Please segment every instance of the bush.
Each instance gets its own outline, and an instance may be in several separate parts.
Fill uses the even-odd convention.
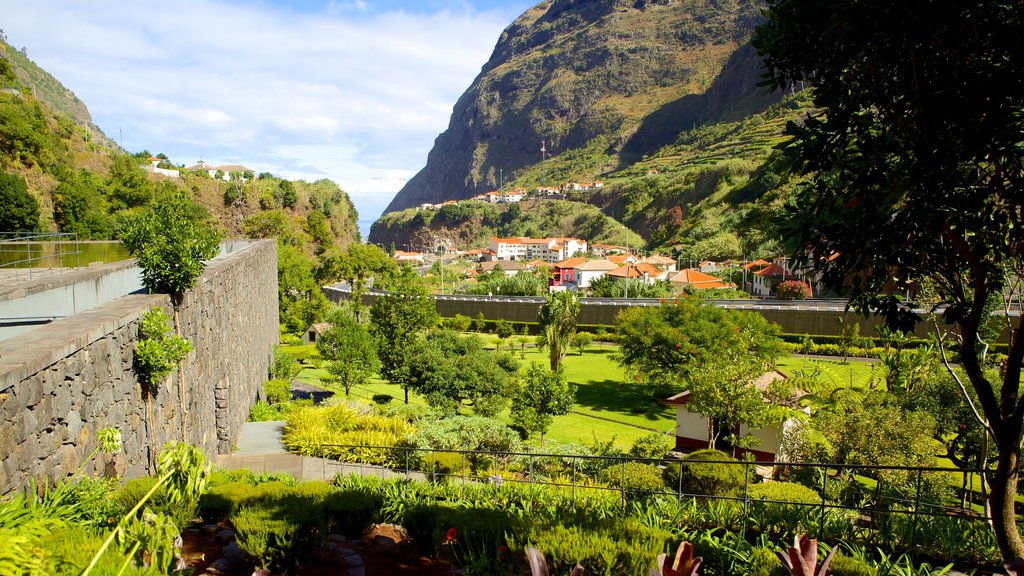
[[[744,486],[744,470],[737,460],[718,450],[705,449],[691,453],[678,462],[670,462],[664,471],[664,479],[667,485],[673,489],[678,488],[686,494],[717,496],[739,496]],[[736,462],[738,464],[716,463],[707,463],[702,461]]]
[[[291,379],[301,371],[301,367],[295,357],[295,356],[278,348],[274,348],[273,359],[269,372],[272,379]]]
[[[286,379],[275,379],[266,381],[263,385],[265,395],[269,404],[277,404],[290,401],[292,397],[290,386],[290,381]]]
[[[290,404],[280,404],[272,405],[266,402],[258,401],[252,407],[248,420],[249,422],[259,422],[276,421],[285,419],[290,407]]]
[[[633,443],[629,451],[629,455],[636,458],[658,459],[663,458],[670,445],[669,441],[665,435],[661,433],[652,432],[636,439]]]
[[[460,332],[464,332],[468,331],[473,320],[468,316],[460,314],[456,314],[454,317],[444,319],[443,323],[445,328]]]
[[[801,300],[811,297],[811,289],[806,283],[798,280],[787,280],[779,284],[776,288],[776,295],[779,300]]]
[[[526,541],[516,539],[510,533],[510,546],[516,549],[525,548],[527,541],[543,552],[552,574],[566,574],[578,563],[584,567],[584,574],[646,574],[659,553],[663,551],[671,535],[665,531],[648,529],[633,520],[621,520],[590,526],[579,526],[556,524],[535,525]]]
[[[609,485],[640,496],[648,495],[655,492],[663,492],[665,488],[661,472],[656,465],[630,461],[620,464],[612,465],[604,470],[601,475],[601,479]]]
[[[380,393],[381,394],[375,394],[372,396],[372,400],[376,405],[381,406],[388,404],[394,399],[393,395]]]
[[[837,552],[833,557],[830,564],[832,576],[875,576],[878,572],[872,565],[863,559],[853,558],[845,555],[841,552]]]
[[[766,482],[749,486],[748,494],[751,500],[748,505],[748,516],[752,526],[760,532],[776,537],[782,537],[797,533],[816,533],[820,514],[821,499],[817,492],[803,485],[787,482]]]

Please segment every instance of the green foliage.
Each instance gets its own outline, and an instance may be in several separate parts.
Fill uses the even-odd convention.
[[[495,324],[494,331],[500,340],[504,340],[514,335],[515,331],[512,325],[508,320],[500,319]]]
[[[749,358],[756,363],[752,368],[754,377],[773,363],[780,350],[779,330],[778,325],[770,324],[759,314],[714,307],[695,297],[685,297],[656,307],[633,307],[620,313],[616,320],[616,331],[621,342],[620,363],[636,377],[637,381],[678,390],[680,383],[692,385],[698,383],[693,377],[696,371],[724,363],[732,363],[739,358]]]
[[[502,452],[517,452],[521,446],[519,435],[505,424],[492,418],[476,416],[455,416],[436,420],[420,422],[415,432],[409,439],[410,444],[415,447],[439,450],[460,450]],[[482,455],[469,454],[466,457],[475,468],[486,460]]]
[[[468,316],[460,314],[457,314],[453,317],[444,319],[444,324],[445,328],[459,332],[463,332],[468,331],[473,320]]]
[[[298,248],[278,241],[278,282],[280,319],[291,332],[301,332],[314,323],[321,321],[328,314],[329,304],[314,276],[314,262]]]
[[[286,208],[293,208],[297,202],[298,198],[294,185],[292,182],[285,180],[281,180],[278,185],[278,192],[282,206]]]
[[[196,281],[205,268],[206,262],[217,254],[219,247],[219,236],[212,230],[194,219],[194,205],[184,192],[174,190],[166,192],[136,215],[125,220],[120,233],[122,243],[138,261],[142,270],[143,282],[149,292],[170,293],[177,303],[183,293],[193,287]]]
[[[630,456],[643,459],[653,459],[662,458],[669,449],[671,443],[668,437],[661,433],[653,432],[637,438],[633,443],[628,452]]]
[[[387,295],[378,298],[370,310],[370,320],[371,331],[377,343],[379,357],[381,361],[381,376],[393,383],[401,384],[407,389],[410,382],[407,369],[412,349],[420,333],[431,328],[437,324],[439,318],[434,303],[427,296],[425,288],[419,283],[410,269],[404,269]]]
[[[290,381],[286,379],[273,379],[264,382],[263,386],[264,394],[270,404],[276,404],[290,401],[292,398]]]
[[[539,432],[543,446],[544,436],[555,416],[566,414],[571,410],[576,398],[576,386],[567,382],[562,370],[550,371],[534,361],[530,366],[513,395],[510,416],[512,423],[530,432]]]
[[[667,486],[679,489],[681,493],[687,494],[721,496],[737,496],[741,494],[744,486],[744,469],[737,460],[718,450],[705,449],[693,452],[678,462],[672,461],[667,464],[664,473],[664,479]]]
[[[146,394],[153,394],[162,380],[193,350],[189,341],[174,335],[168,324],[170,317],[159,307],[155,307],[142,317],[139,332],[139,338],[135,347],[135,370]]]
[[[404,419],[386,417],[358,411],[352,407],[344,404],[324,407],[302,407],[292,410],[288,415],[282,442],[289,451],[303,455],[326,457],[348,462],[360,461],[373,464],[395,465],[400,462],[404,465],[404,460],[398,452],[378,449],[364,450],[358,446],[370,446],[389,447],[399,445],[414,428]]]
[[[487,401],[503,397],[518,366],[494,352],[483,348],[482,340],[476,335],[463,336],[451,331],[441,330],[431,332],[411,346],[408,359],[404,369],[408,379],[408,386],[422,394],[430,405],[457,414],[463,402],[469,402],[477,410],[484,406],[484,410],[494,412],[495,404]]]
[[[580,311],[580,305],[578,297],[575,292],[566,290],[548,295],[545,303],[541,308],[539,314],[539,321],[541,333],[545,340],[549,356],[550,370],[557,371],[576,331],[576,318]]]
[[[272,362],[269,369],[269,374],[272,379],[285,380],[289,380],[294,377],[303,369],[293,354],[276,347],[274,349]]]
[[[333,326],[317,338],[316,345],[321,357],[330,362],[328,366],[328,372],[336,378],[348,397],[352,387],[364,384],[368,379],[380,369],[381,365],[373,337],[365,327],[346,314],[337,314],[332,318]]]
[[[593,344],[594,336],[588,332],[576,332],[571,339],[571,346],[576,349],[581,356],[584,354],[585,350]]]
[[[656,465],[632,461],[627,461],[605,468],[601,475],[601,479],[610,486],[617,487],[629,493],[631,497],[643,496],[657,492],[663,492],[666,488],[662,477],[662,473]]]
[[[39,102],[22,96],[3,92],[0,96],[0,150],[3,154],[5,166],[12,164],[22,164],[28,166],[50,167],[67,158],[67,151],[60,141],[58,136],[49,127],[45,110]]]
[[[39,208],[37,199],[29,193],[24,179],[17,175],[0,172],[0,203],[4,208],[0,215],[0,231],[25,233],[38,231],[39,227]]]
[[[104,186],[98,175],[82,168],[77,173],[69,170],[59,175],[61,180],[51,194],[54,206],[54,219],[62,232],[73,232],[83,239],[106,239],[112,237],[114,225],[113,220],[108,213],[109,209],[105,197],[101,192]]]
[[[527,543],[543,551],[550,570],[554,573],[565,573],[578,563],[583,566],[585,574],[642,574],[649,570],[658,553],[662,552],[670,537],[669,533],[659,530],[651,530],[632,521],[606,523],[587,527],[550,523],[535,525],[525,537],[510,534],[510,543],[515,549],[525,548]]]

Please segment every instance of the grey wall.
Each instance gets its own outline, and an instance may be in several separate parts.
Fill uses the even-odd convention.
[[[71,474],[96,446],[95,433],[101,428],[111,426],[121,429],[125,448],[115,455],[100,455],[86,470],[138,476],[149,470],[149,434],[153,435],[157,449],[169,440],[182,440],[178,374],[173,374],[162,383],[152,402],[153,418],[149,418],[132,365],[133,349],[142,315],[157,304],[171,312],[167,295],[127,295],[0,343],[0,494],[27,485],[30,478],[51,479]],[[195,348],[185,361],[186,441],[200,446],[210,455],[230,452],[267,372],[278,332],[276,243],[269,239],[213,259],[195,288],[185,295],[179,313],[183,334]]]

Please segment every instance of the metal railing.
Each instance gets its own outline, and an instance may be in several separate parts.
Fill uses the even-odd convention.
[[[653,459],[618,456],[602,456],[525,452],[501,452],[462,450],[439,450],[400,446],[373,446],[324,444],[308,455],[341,461],[336,466],[323,468],[324,480],[330,474],[346,473],[424,481],[457,481],[463,485],[505,483],[528,485],[532,505],[535,486],[567,491],[574,504],[581,493],[605,492],[618,493],[621,514],[629,513],[630,503],[641,497],[661,496],[709,507],[713,502],[734,507],[740,518],[737,528],[742,535],[759,522],[767,507],[776,506],[774,512],[801,518],[812,529],[805,532],[823,539],[826,522],[848,522],[869,541],[885,542],[887,533],[900,529],[911,550],[923,543],[923,523],[944,517],[975,530],[975,534],[990,535],[987,514],[973,501],[974,490],[962,490],[959,500],[955,493],[984,471],[971,469],[785,462]],[[743,490],[718,494],[696,493],[685,490],[684,473],[693,464],[741,468],[734,476],[742,475]],[[752,496],[752,487],[764,480],[767,469],[791,478],[814,478],[816,501],[774,499]],[[675,488],[650,489],[631,486],[627,463],[656,464],[661,470],[672,469],[678,479]],[[873,490],[858,491],[859,486],[873,483]],[[593,470],[603,470],[598,483]]]
[[[23,274],[32,279],[34,269],[37,274],[39,268],[57,269],[61,273],[66,266],[64,261],[72,259],[73,263],[66,267],[79,267],[81,253],[77,233],[50,233],[32,234],[12,232],[0,232],[0,268],[16,270],[15,276],[19,277]]]

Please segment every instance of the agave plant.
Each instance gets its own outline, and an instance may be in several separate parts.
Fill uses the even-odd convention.
[[[797,534],[794,539],[794,546],[789,548],[786,554],[780,551],[775,551],[791,576],[828,576],[830,572],[830,562],[838,547],[834,545],[819,568],[817,564],[818,544],[816,539],[810,539],[805,535]]]
[[[529,564],[531,572],[531,576],[549,576],[549,571],[544,555],[536,548],[531,546],[526,548],[526,554]],[[571,571],[571,576],[582,576],[583,572],[583,567],[578,564]]]
[[[651,576],[697,576],[697,571],[700,565],[704,561],[702,557],[693,558],[693,547],[691,543],[684,541],[678,547],[674,558],[671,565],[667,565],[667,555],[663,553],[659,554],[657,558],[657,568],[651,570]]]

